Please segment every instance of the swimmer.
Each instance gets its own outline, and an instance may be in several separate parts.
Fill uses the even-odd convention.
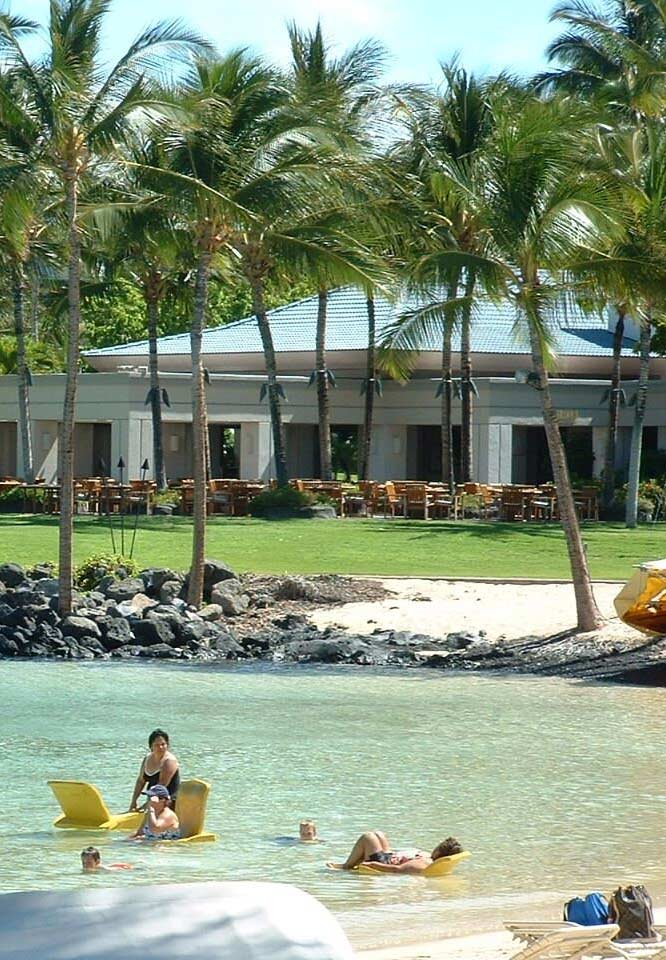
[[[430,854],[417,849],[401,850],[392,850],[389,840],[382,831],[369,831],[359,836],[347,859],[340,867],[344,870],[351,870],[360,865],[368,865],[379,872],[411,874],[415,875],[422,874],[435,860],[463,852],[463,847],[455,838],[449,837],[436,846]]]
[[[80,858],[81,856],[82,871],[85,873],[92,873],[100,871],[112,871],[133,869],[133,865],[126,863],[119,863],[108,865],[102,865],[100,850],[92,846],[90,846],[81,851]]]
[[[315,821],[308,819],[301,821],[299,825],[299,838],[301,842],[322,842],[317,835],[317,826]]]
[[[158,784],[149,788],[145,793],[148,798],[148,805],[143,824],[138,831],[130,836],[128,840],[147,840],[156,841],[180,839],[180,827],[177,815],[169,806],[170,796],[169,792],[165,786]]]

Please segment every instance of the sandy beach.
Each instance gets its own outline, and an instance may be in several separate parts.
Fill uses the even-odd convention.
[[[349,603],[341,607],[320,609],[309,615],[319,628],[335,623],[353,632],[370,633],[376,629],[406,630],[433,636],[441,636],[451,632],[484,630],[490,640],[505,638],[511,640],[531,635],[546,637],[572,629],[576,622],[574,592],[570,583],[548,583],[457,581],[421,579],[381,579],[381,584],[394,595],[381,601]],[[613,607],[613,600],[623,585],[615,582],[597,582],[593,588],[602,615],[609,619],[603,633],[617,635],[635,635],[635,631],[620,622]]]
[[[494,932],[444,939],[434,942],[425,942],[375,950],[359,951],[356,956],[363,960],[507,960],[520,950],[520,944],[505,930],[499,930]],[[666,924],[666,907],[654,909],[655,921],[661,925]]]

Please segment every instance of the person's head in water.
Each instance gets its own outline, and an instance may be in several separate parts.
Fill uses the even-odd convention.
[[[459,841],[453,837],[449,837],[436,846],[432,852],[431,857],[433,861],[441,858],[455,855],[463,852],[463,848]]]
[[[152,731],[149,736],[148,741],[149,747],[153,753],[162,756],[169,750],[169,735],[163,730],[158,728]]]
[[[307,819],[300,822],[299,827],[299,835],[301,841],[312,841],[317,839],[317,827],[315,821]]]
[[[82,868],[84,872],[93,872],[101,868],[101,855],[99,850],[93,846],[89,846],[82,850],[80,856],[81,858]]]

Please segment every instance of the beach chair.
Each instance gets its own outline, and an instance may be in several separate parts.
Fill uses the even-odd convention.
[[[144,815],[140,810],[115,815],[111,814],[97,787],[89,783],[77,781],[54,780],[47,782],[55,795],[64,813],[54,821],[54,826],[60,828],[84,830],[137,830],[143,821]]]
[[[1,960],[54,960],[193,960],[353,960],[354,954],[345,933],[331,911],[309,894],[288,884],[261,882],[142,883],[129,885],[88,883],[81,889],[34,891],[6,894],[0,897]]]
[[[634,938],[630,940],[615,940],[602,946],[599,951],[599,956],[606,957],[616,956],[637,960],[641,958],[648,960],[666,960],[666,926],[653,925],[658,937],[653,939]],[[506,921],[504,925],[508,931],[512,933],[513,937],[527,944],[534,943],[554,931],[568,928],[589,929],[575,923],[561,920],[557,921]]]
[[[181,836],[180,840],[168,841],[172,843],[210,842],[218,840],[216,835],[205,831],[205,817],[208,798],[210,791],[210,786],[207,782],[197,779],[191,779],[182,782],[177,794],[175,810],[179,820]]]
[[[616,924],[607,924],[595,926],[566,925],[562,923],[555,929],[529,941],[510,958],[510,960],[578,960],[583,957],[608,956],[612,954],[623,956],[622,950],[615,947],[611,942],[612,938],[617,935],[620,927]]]

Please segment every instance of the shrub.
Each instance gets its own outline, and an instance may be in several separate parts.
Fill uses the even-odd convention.
[[[251,501],[248,508],[249,513],[253,516],[262,517],[273,511],[297,513],[303,507],[311,506],[314,499],[311,493],[298,490],[290,486],[286,485],[275,489],[262,492]]]
[[[138,565],[133,559],[114,554],[96,554],[89,557],[80,565],[76,569],[74,579],[75,584],[79,589],[88,590],[95,590],[104,577],[111,576],[121,579],[137,575],[139,571]]]
[[[152,495],[152,503],[157,506],[170,506],[177,507],[180,503],[180,495],[175,491],[161,491]]]

